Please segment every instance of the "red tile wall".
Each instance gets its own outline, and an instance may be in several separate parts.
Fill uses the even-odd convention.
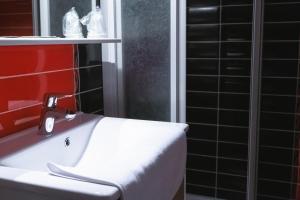
[[[0,0],[0,36],[29,36],[33,35],[32,11],[32,0]]]
[[[52,93],[75,94],[76,90],[76,73],[74,61],[74,45],[47,45],[45,46],[20,46],[0,47],[0,89],[1,93],[0,100],[0,137],[8,135],[26,128],[34,126],[38,124],[43,100],[46,93]],[[59,105],[72,109],[76,109],[76,98],[74,97],[64,99],[58,103]]]

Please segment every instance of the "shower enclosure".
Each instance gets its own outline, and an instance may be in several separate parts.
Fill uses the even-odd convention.
[[[277,200],[300,199],[299,152],[299,83],[300,0],[186,0],[186,8],[186,69],[186,112],[183,117],[190,126],[190,130],[188,134],[188,157],[186,179],[188,193],[199,197],[236,200]]]

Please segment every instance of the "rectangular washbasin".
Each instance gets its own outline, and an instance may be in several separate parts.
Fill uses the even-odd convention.
[[[105,117],[89,114],[80,114],[71,121],[62,120],[55,124],[54,133],[49,137],[40,135],[37,127],[25,130],[0,140],[0,165],[0,186],[3,179],[15,183],[45,188],[55,191],[59,190],[71,193],[78,193],[77,188],[84,199],[116,200],[120,197],[124,200],[136,200],[140,199],[147,200],[171,200],[179,188],[184,178],[186,157],[186,141],[185,134],[188,127],[184,124],[138,120]],[[1,172],[6,172],[9,176],[1,176]],[[42,192],[39,199],[44,200]],[[8,195],[16,195],[17,193]]]

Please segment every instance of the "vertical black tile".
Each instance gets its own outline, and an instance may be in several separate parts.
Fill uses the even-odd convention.
[[[243,160],[247,160],[248,156],[248,147],[247,145],[239,144],[234,144],[219,142],[218,146],[219,156],[226,158],[239,159]]]
[[[199,140],[188,139],[187,143],[188,145],[188,153],[193,154],[203,155],[208,156],[216,156],[216,142],[207,141],[203,141]],[[213,168],[212,170],[214,170]]]
[[[101,110],[103,110],[103,93],[102,89],[98,89],[91,91],[82,93],[78,95],[77,96],[77,100],[81,106],[81,111],[86,113],[90,113],[95,112]]]
[[[205,187],[197,185],[192,185],[187,183],[186,185],[186,189],[187,193],[190,193],[204,196],[208,196],[213,197],[215,194],[215,188],[213,187]]]
[[[219,126],[219,140],[225,142],[240,143],[244,144],[248,144],[248,128],[234,127],[223,126]]]
[[[101,51],[102,46],[98,44],[81,44],[79,45],[78,45],[79,63],[79,65],[80,67],[85,66],[97,65],[101,65],[102,63],[102,49]]]
[[[203,172],[192,170],[187,170],[186,174],[187,184],[191,184],[203,186],[207,186],[214,187],[215,185],[216,175],[215,173]]]
[[[248,22],[248,23],[252,22],[252,6],[227,6],[222,8],[222,19],[223,23],[237,23]]]
[[[207,24],[218,23],[219,21],[219,6],[200,6],[198,7],[188,7],[187,10],[187,23],[190,24]]]
[[[221,188],[226,189],[239,191],[246,192],[247,179],[244,177],[238,176],[226,175],[222,174],[218,174],[218,187]]]
[[[219,39],[219,25],[217,24],[192,24],[187,26],[187,41],[218,41]]]
[[[190,58],[218,58],[219,56],[219,45],[217,42],[205,43],[200,43],[191,42],[187,43],[187,57]]]
[[[212,157],[196,155],[188,155],[187,158],[187,168],[190,169],[194,169],[206,171],[214,171],[216,168],[216,158]]]
[[[189,124],[189,130],[187,134],[187,137],[190,138],[198,139],[209,140],[216,140],[217,136],[217,128],[215,125],[197,124]]]
[[[259,180],[258,183],[258,194],[270,196],[277,197],[277,198],[290,199],[291,193],[291,184],[289,183],[283,183],[271,181],[261,180]]]
[[[230,191],[226,190],[218,189],[217,193],[217,197],[220,199],[224,199],[237,200],[245,200],[246,198],[246,193],[244,192],[234,191]]]
[[[219,63],[218,59],[188,59],[187,62],[187,74],[191,74],[206,75],[218,75],[218,71]]]
[[[231,159],[219,158],[218,161],[218,172],[228,174],[238,175],[246,177],[247,175],[247,161],[235,160]]]
[[[80,88],[78,88],[81,92],[84,91],[93,89],[97,88],[102,87],[103,80],[102,79],[102,66],[95,66],[91,67],[82,68],[79,70],[80,78]]]
[[[216,124],[217,122],[217,110],[213,109],[199,108],[187,108],[187,122],[203,123],[212,124]]]

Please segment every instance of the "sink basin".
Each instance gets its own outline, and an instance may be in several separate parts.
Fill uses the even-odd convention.
[[[112,118],[82,113],[71,121],[61,120],[56,123],[53,134],[49,137],[40,135],[37,126],[1,139],[0,140],[0,193],[10,199],[35,199],[40,200],[57,199],[116,200],[125,193],[117,184],[109,184],[96,180],[99,171],[109,179],[106,172],[112,172],[112,176],[120,175],[121,179],[127,181],[139,191],[148,190],[152,187],[155,195],[166,185],[170,193],[159,199],[172,199],[170,194],[175,194],[182,182],[185,170],[186,148],[185,133],[187,125],[181,124]],[[50,163],[60,166],[64,169],[74,170],[76,177],[59,176],[55,173],[51,173]],[[141,199],[157,199],[159,198],[144,197]],[[78,165],[80,174],[76,174]],[[109,169],[116,169],[115,173]],[[168,172],[173,176],[167,176]],[[139,183],[140,179],[145,182]]]
[[[101,116],[86,114],[80,114],[73,120],[68,122],[64,121],[58,122],[55,127],[54,134],[48,138],[39,134],[37,127],[31,128],[0,140],[0,165],[9,167],[40,171],[47,171],[46,163],[52,162],[67,166],[73,166],[81,156],[89,140],[91,134],[98,121],[102,119]]]

